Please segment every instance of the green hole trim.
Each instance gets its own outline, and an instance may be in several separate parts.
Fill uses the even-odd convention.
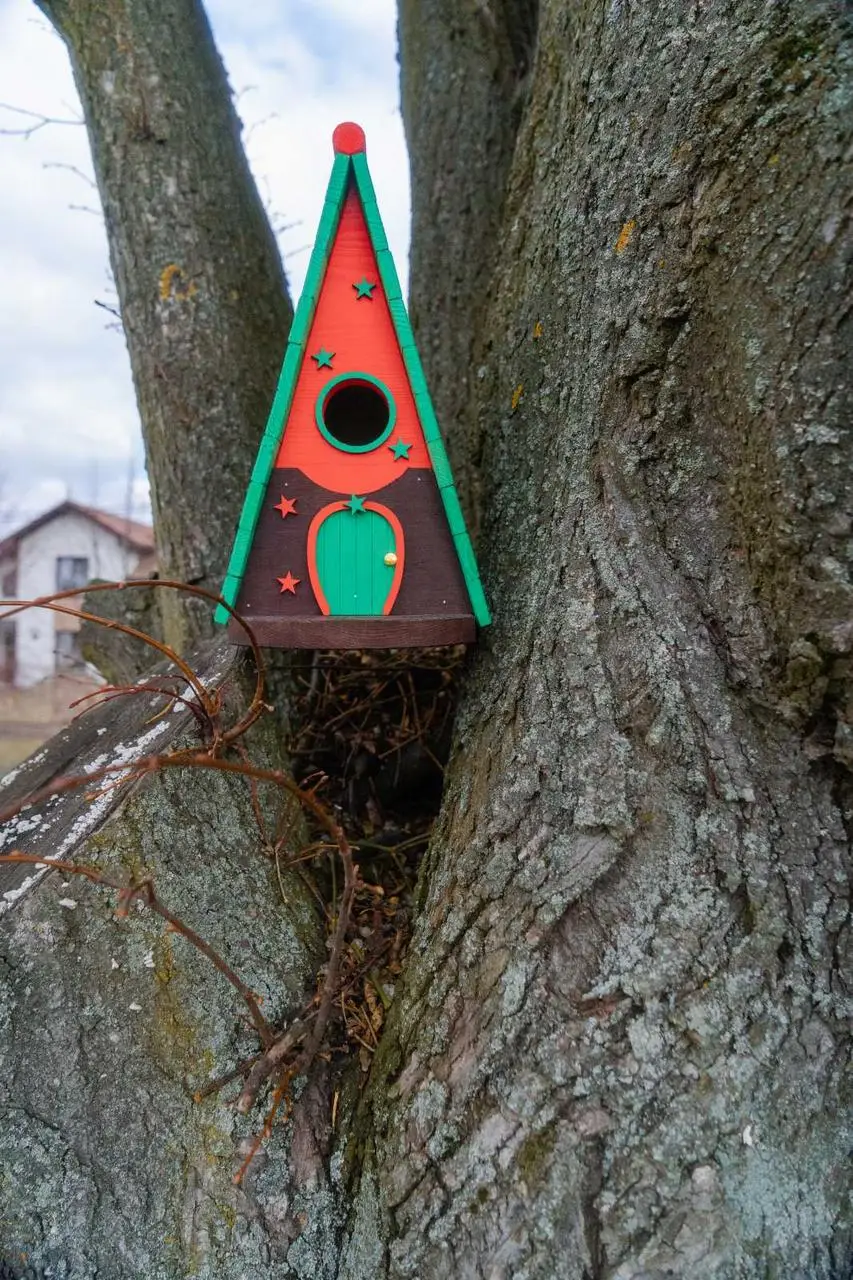
[[[315,419],[319,430],[326,440],[338,450],[349,453],[360,454],[373,451],[382,445],[388,439],[395,427],[397,414],[395,401],[389,388],[375,376],[360,371],[350,371],[338,375],[327,382],[318,395],[315,406]],[[349,383],[366,383],[376,388],[386,401],[389,413],[388,422],[379,435],[364,445],[349,445],[341,441],[330,432],[325,423],[323,414],[326,403],[332,391],[337,387]]]

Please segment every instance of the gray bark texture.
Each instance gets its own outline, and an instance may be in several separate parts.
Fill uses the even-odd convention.
[[[40,6],[66,42],[84,111],[104,214],[112,265],[143,429],[161,575],[219,591],[251,469],[273,395],[292,314],[276,243],[246,161],[228,83],[201,2],[193,0],[40,0]],[[161,592],[167,639],[179,647],[211,632],[211,609]]]
[[[260,1122],[257,1114],[241,1119],[222,1093],[196,1103],[191,1094],[258,1050],[258,1039],[238,994],[201,954],[140,905],[122,922],[115,917],[117,895],[72,876],[8,864],[0,867],[0,1275],[65,1279],[209,1275],[254,1280],[270,1275],[270,1235],[291,1242],[303,1230],[285,1189],[313,1181],[328,1131],[328,1110],[316,1106],[317,1081],[302,1090],[296,1125],[276,1132],[254,1163],[251,1184],[238,1189],[231,1180]],[[262,1001],[263,1013],[276,1026],[300,1012],[322,958],[323,932],[315,905],[304,883],[290,871],[279,877],[264,850],[246,779],[190,769],[157,775],[101,792],[106,780],[26,809],[1,829],[0,849],[70,859],[123,882],[150,875],[160,900],[213,947]],[[88,712],[6,779],[3,807],[67,774],[87,774],[109,763],[131,766],[142,757],[200,743],[193,716],[157,694],[142,693],[117,713],[115,702]],[[230,646],[221,644],[196,656],[195,669],[207,688],[223,690],[225,717],[237,713],[251,684]],[[271,721],[249,734],[245,746],[255,762],[274,767],[280,754],[277,731]],[[267,829],[284,820],[292,829],[291,851],[304,842],[299,815],[261,792]]]
[[[127,921],[118,944],[109,912],[63,908],[58,876],[47,876],[0,920],[0,948],[8,966],[3,1082],[18,1138],[0,1161],[3,1259],[11,1269],[22,1252],[47,1275],[372,1280],[848,1280],[853,1273],[850,888],[853,805],[851,331],[853,49],[848,8],[837,3],[521,3],[400,1],[403,95],[413,163],[413,314],[464,492],[481,528],[481,556],[495,619],[470,662],[438,826],[421,873],[414,936],[366,1088],[313,1073],[240,1197],[226,1189],[242,1128],[223,1102],[189,1105],[204,1050],[224,1069],[251,1046],[227,990],[220,1003],[175,944],[175,982],[195,993],[158,1039],[151,1015],[124,1009],[160,997],[160,931]],[[234,872],[252,828],[246,790],[198,775],[203,795],[150,778],[108,818],[107,850],[140,841],[165,899],[201,911],[239,970],[242,932],[218,918],[224,896],[280,917],[285,976],[262,923],[242,964],[284,1015],[304,996],[322,939],[306,905],[244,894],[268,869],[260,858]]]

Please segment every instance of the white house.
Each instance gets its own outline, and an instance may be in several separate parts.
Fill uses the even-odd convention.
[[[82,588],[92,579],[113,580],[147,576],[154,564],[154,540],[152,527],[67,500],[42,515],[0,542],[0,595],[5,599],[32,599],[70,588]],[[0,680],[23,688],[80,663],[77,635],[80,620],[44,609],[32,609],[0,622]],[[67,602],[77,606],[77,597]]]

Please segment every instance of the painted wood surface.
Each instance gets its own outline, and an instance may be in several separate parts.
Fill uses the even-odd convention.
[[[360,127],[347,124],[335,131],[336,158],[316,242],[285,356],[279,387],[253,474],[222,594],[269,644],[298,647],[339,644],[362,646],[469,642],[475,635],[474,623],[490,621],[475,562],[370,181]],[[216,618],[225,622],[228,612],[220,608]]]
[[[296,468],[331,491],[366,494],[390,484],[407,467],[433,468],[397,338],[389,306],[380,282],[378,268],[358,194],[352,187],[348,192],[295,387],[286,429],[277,455],[276,466]],[[397,411],[393,436],[412,446],[407,458],[395,458],[391,447],[384,442],[378,448],[355,457],[335,447],[316,429],[317,404],[328,384],[342,375],[368,373],[389,388]],[[377,282],[371,299],[357,297],[353,284],[363,279]],[[331,364],[318,367],[312,356],[321,351],[330,353]]]
[[[392,511],[376,503],[356,499],[349,502],[337,502],[321,509],[314,518],[309,530],[308,543],[309,574],[315,597],[323,615],[386,615],[391,612],[399,590],[405,563],[404,538],[401,525]]]

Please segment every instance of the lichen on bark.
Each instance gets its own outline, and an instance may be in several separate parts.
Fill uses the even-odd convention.
[[[413,315],[468,503],[480,512],[482,561],[496,620],[471,659],[439,823],[421,873],[415,935],[364,1095],[342,1080],[332,1133],[329,1076],[312,1074],[289,1126],[278,1130],[247,1203],[219,1198],[227,1113],[191,1145],[181,1252],[157,1254],[153,1274],[345,1276],[349,1280],[458,1276],[521,1280],[767,1280],[840,1280],[853,1266],[850,1196],[850,613],[851,460],[849,418],[851,39],[848,12],[836,3],[576,4],[427,6],[406,1],[401,10],[404,99],[414,170]],[[73,1191],[79,1154],[59,1151],[60,1135],[41,1123],[21,1170],[38,1205],[41,1258],[51,1253],[57,1154]],[[236,1033],[218,1006],[199,1041],[172,999],[171,956],[153,952],[164,1032],[180,1074],[202,1042],[218,1054]],[[63,1109],[90,1095],[97,1075],[61,1019],[62,1044],[74,1067]],[[77,925],[50,906],[47,881],[17,918],[38,928]],[[230,831],[229,859],[249,819],[239,812],[209,833],[215,849]],[[129,1158],[108,1161],[149,1194],[148,1174]],[[114,1238],[138,1246],[135,1222],[119,1213]],[[62,1257],[92,1269],[79,1233]],[[175,1211],[151,1196],[148,1226]],[[156,1037],[145,1055],[167,1081]],[[230,871],[211,869],[217,903]],[[103,1269],[122,1275],[118,1244]],[[62,990],[82,985],[66,965]]]
[[[267,1277],[278,1246],[303,1233],[287,1205],[318,1172],[279,1130],[240,1188],[232,1180],[261,1118],[239,1116],[221,1092],[198,1103],[191,1095],[258,1049],[257,1036],[234,990],[198,951],[140,906],[123,923],[115,917],[115,894],[53,871],[19,897],[8,889],[13,871],[20,882],[31,869],[6,867],[0,947],[0,1113],[0,1261],[11,1267],[24,1255],[40,1274],[85,1278],[104,1275]],[[300,1012],[322,954],[324,930],[312,898],[298,876],[283,869],[284,901],[275,870],[263,851],[246,779],[189,769],[148,777],[100,800],[82,791],[48,800],[5,828],[3,852],[15,847],[91,865],[125,883],[150,875],[160,900],[211,944],[256,994],[270,1023],[279,1025]],[[191,713],[163,711],[164,698],[141,693],[117,715],[114,703],[89,712],[13,779],[0,802],[71,767],[87,774],[113,759],[130,764],[147,753],[195,743]],[[221,647],[198,666],[201,679],[238,699],[245,679],[231,652]],[[277,734],[261,725],[246,746],[258,764],[281,765]],[[300,815],[287,803],[291,850],[304,840]]]
[[[473,666],[446,785],[444,814],[423,878],[423,907],[396,1015],[388,1030],[397,1047],[373,1078],[362,1122],[376,1149],[366,1190],[388,1236],[383,1274],[539,1277],[837,1277],[850,1267],[848,1027],[850,792],[842,745],[849,708],[850,520],[849,372],[851,67],[849,22],[837,6],[562,6],[540,5],[535,61],[511,163],[483,333],[484,357],[462,415],[445,426],[483,440],[483,553],[497,618]],[[436,153],[450,172],[477,132],[433,130],[434,104],[408,100],[424,150],[413,154],[414,207],[420,209],[419,262],[437,263],[445,252],[431,177]],[[417,303],[432,379],[445,386],[455,377],[437,330],[449,321]],[[788,654],[800,655],[813,695],[798,711]],[[434,59],[454,58],[450,24],[426,28],[441,45]],[[414,55],[428,67],[434,52],[422,43]],[[478,241],[474,219],[459,240]]]

